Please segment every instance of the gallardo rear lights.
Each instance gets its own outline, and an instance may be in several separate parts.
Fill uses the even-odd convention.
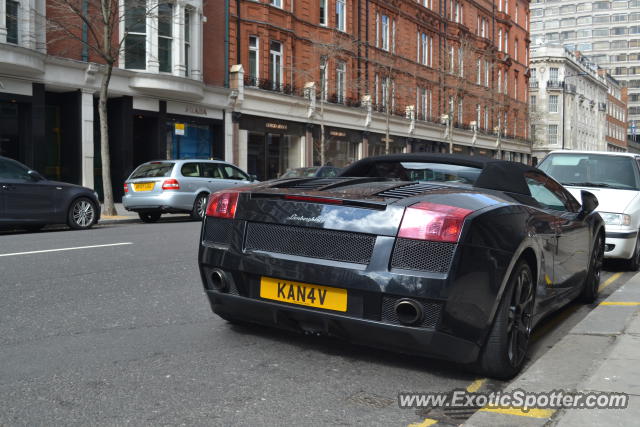
[[[214,193],[210,196],[206,212],[206,216],[214,217],[232,219],[235,217],[236,209],[238,200],[239,192],[229,191],[222,191]]]
[[[474,211],[457,207],[426,202],[421,202],[406,208],[398,234],[398,237],[413,239],[454,243],[458,242],[464,221],[467,216]]]

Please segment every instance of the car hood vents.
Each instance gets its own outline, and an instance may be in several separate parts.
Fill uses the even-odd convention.
[[[340,181],[344,181],[344,178],[312,178],[308,179],[297,179],[288,182],[280,183],[274,186],[276,188],[303,189],[301,190],[317,190]]]
[[[392,198],[401,199],[416,196],[428,191],[442,189],[448,187],[441,185],[434,184],[414,183],[404,185],[383,191],[384,192],[377,193],[378,196],[386,198]]]

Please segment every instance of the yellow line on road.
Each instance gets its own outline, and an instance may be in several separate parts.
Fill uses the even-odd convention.
[[[439,421],[432,419],[428,419],[428,418],[423,421],[424,422],[418,423],[413,423],[408,425],[408,427],[428,427],[433,425],[437,423]]]
[[[483,379],[477,379],[469,385],[466,389],[466,391],[470,393],[474,393],[478,391],[487,380],[486,378],[481,378]]]
[[[600,292],[615,281],[623,274],[622,272],[618,272],[609,277],[606,281],[599,286],[598,291],[599,292]]]
[[[640,302],[613,302],[605,301],[601,303],[598,305],[605,306],[640,306]]]
[[[488,407],[480,409],[480,411],[519,416],[533,418],[548,419],[554,414],[555,410],[549,409],[543,409],[529,408],[526,412],[520,408],[506,408]]]

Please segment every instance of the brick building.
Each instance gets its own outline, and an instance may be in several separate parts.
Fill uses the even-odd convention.
[[[404,151],[448,151],[499,156],[520,161],[529,161],[527,108],[528,74],[528,1],[504,0],[466,2],[462,1],[402,0],[239,0],[228,2],[205,2],[204,14],[225,24],[204,27],[204,82],[221,85],[229,82],[234,91],[231,144],[227,144],[227,157],[263,179],[275,177],[289,168],[325,161],[341,166],[368,155]],[[209,54],[207,47],[216,40],[224,40],[224,50]]]

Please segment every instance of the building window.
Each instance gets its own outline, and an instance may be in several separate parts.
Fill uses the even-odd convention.
[[[254,86],[258,86],[259,70],[259,38],[256,36],[250,36],[249,39],[249,85]]]
[[[346,3],[345,5],[346,0],[336,0],[336,28],[341,31],[346,32]]]
[[[537,106],[537,96],[535,95],[531,95],[530,98],[530,109],[534,111],[536,110]]]
[[[480,127],[481,123],[481,108],[480,104],[477,104],[476,107],[476,129],[478,129]]]
[[[477,59],[477,63],[476,83],[477,85],[481,85],[482,81],[482,74],[481,63],[482,65],[481,59]]]
[[[497,92],[500,93],[502,92],[502,70],[498,70],[497,87]]]
[[[487,130],[489,129],[489,111],[487,106],[485,106],[484,109],[484,129]]]
[[[517,101],[518,99],[518,93],[519,79],[517,73],[514,78],[514,97]]]
[[[324,26],[328,25],[328,0],[320,0],[320,16],[319,23]]]
[[[162,72],[171,72],[172,64],[172,48],[173,36],[172,32],[173,28],[173,5],[170,3],[160,3],[158,6],[158,49],[159,71]]]
[[[380,39],[379,46],[383,49],[389,51],[389,17],[386,15],[381,15],[380,22],[381,20]]]
[[[125,28],[126,34],[124,50],[125,68],[130,69],[146,69],[146,8],[144,3],[137,0],[126,0],[125,5]]]
[[[558,138],[558,125],[554,124],[550,124],[549,126],[548,124],[548,144],[557,144]]]
[[[506,30],[505,32],[504,43],[504,52],[508,54],[509,52],[509,34]]]
[[[323,101],[327,99],[328,85],[328,80],[327,76],[328,72],[328,60],[326,56],[322,56],[320,59],[320,80],[321,100]],[[377,75],[376,77],[376,89],[377,87]]]
[[[464,77],[464,56],[462,47],[458,47],[458,67],[459,75],[460,77]]]
[[[452,45],[449,50],[449,72],[453,74],[454,72],[455,64],[454,59],[455,61],[455,55],[454,48]]]
[[[188,7],[185,8],[184,31],[184,44],[185,66],[185,76],[188,77],[190,73],[190,63],[191,31],[191,9]]]
[[[514,58],[517,63],[518,60],[518,39],[515,39],[514,44]]]
[[[281,8],[282,8],[282,0],[270,0],[271,5]]]
[[[420,40],[418,56],[418,62],[423,65],[430,66],[432,65],[432,38],[425,33],[420,33]]]
[[[462,124],[463,122],[463,99],[461,98],[459,98],[458,103],[457,120],[458,124]]]
[[[338,60],[336,67],[336,98],[338,103],[342,104],[345,100],[345,94],[346,90],[345,83],[346,67],[346,63]]]
[[[11,0],[6,0],[6,28],[7,32],[6,41],[9,43],[18,44],[18,18],[19,2]]]
[[[554,67],[551,67],[549,70],[549,77],[550,81],[554,82],[558,82],[558,73],[559,69]]]
[[[272,90],[281,90],[283,78],[282,48],[282,43],[275,41],[271,41],[270,46],[270,79],[272,83]]]
[[[490,68],[489,62],[490,61],[486,60],[484,62],[485,70],[484,68],[485,74],[485,86],[488,87],[489,87]]]
[[[499,29],[498,32],[498,44],[497,48],[499,52],[500,51],[502,50],[502,44],[503,46],[502,39],[502,29]]]

